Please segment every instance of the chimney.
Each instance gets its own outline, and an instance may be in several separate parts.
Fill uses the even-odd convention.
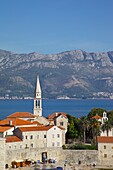
[[[58,113],[56,111],[56,116],[58,116]]]
[[[12,120],[9,120],[9,125],[12,126]]]

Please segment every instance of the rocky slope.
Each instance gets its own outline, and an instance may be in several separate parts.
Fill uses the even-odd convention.
[[[0,50],[0,96],[19,96],[23,97],[28,96],[34,96],[34,92],[36,79],[37,75],[40,75],[40,79],[44,98],[58,98],[62,97],[77,98],[82,98],[103,97],[108,98],[113,96],[113,51],[109,52],[97,53],[89,53],[81,50],[69,51],[64,52],[57,54],[51,54],[45,55],[37,53],[22,54],[18,54],[4,50]]]

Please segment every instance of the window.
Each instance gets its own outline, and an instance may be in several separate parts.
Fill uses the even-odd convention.
[[[60,122],[60,126],[63,126],[63,122]]]
[[[28,148],[27,144],[26,143],[25,148]]]
[[[46,135],[44,135],[44,138],[46,138]]]
[[[31,144],[31,148],[33,148],[33,144]]]
[[[113,145],[112,148],[113,150]]]
[[[39,135],[37,135],[37,139],[39,139]]]
[[[60,142],[57,142],[57,146],[60,146]]]
[[[52,138],[54,138],[54,134],[52,134]]]
[[[104,154],[104,158],[107,158],[107,154]]]
[[[14,146],[15,148],[16,150],[16,145]]]
[[[33,139],[33,135],[32,136],[31,134],[30,139]]]
[[[60,138],[60,134],[57,134],[57,138]]]
[[[22,149],[22,145],[20,145],[20,149]]]
[[[11,146],[9,146],[9,149],[11,149]]]
[[[24,138],[27,139],[27,136]]]
[[[106,149],[106,145],[104,145],[104,149]]]
[[[56,130],[56,128],[53,129]]]
[[[54,142],[53,141],[52,146],[55,146]]]

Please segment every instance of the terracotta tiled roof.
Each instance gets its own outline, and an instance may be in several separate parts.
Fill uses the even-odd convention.
[[[12,128],[13,127],[7,126],[0,126],[0,132],[4,132]]]
[[[98,115],[96,115],[91,118],[95,119],[101,119],[102,117]]]
[[[55,125],[52,125],[48,126],[43,126],[29,127],[19,127],[19,128],[22,132],[33,131],[47,131],[53,127]]]
[[[12,126],[26,125],[32,125],[36,124],[29,121],[24,120],[17,118],[8,118],[0,121],[0,126],[5,126],[3,125],[7,126],[6,125],[8,126],[9,124],[9,127],[11,122]]]
[[[61,130],[65,130],[66,129],[60,126],[57,127],[61,129]]]
[[[37,116],[31,113],[27,112],[16,112],[8,116],[8,118],[33,118],[37,117]]]
[[[48,119],[53,119],[60,116],[61,115],[62,115],[66,118],[67,118],[66,113],[62,112],[56,112],[48,116]]]
[[[22,142],[22,140],[16,136],[7,136],[6,139],[7,144],[9,142]]]
[[[113,143],[113,136],[98,136],[97,139],[98,143]]]
[[[43,125],[37,121],[36,121],[31,122],[38,125]]]

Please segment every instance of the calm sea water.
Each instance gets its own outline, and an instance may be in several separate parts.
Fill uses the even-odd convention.
[[[88,100],[70,100],[72,99],[66,100],[48,100],[44,99],[43,102],[43,116],[47,117],[48,115],[53,113],[56,112],[65,112],[74,116],[79,117],[83,116],[88,114],[92,108],[102,108],[108,110],[106,111],[110,111],[113,110],[113,100],[109,99],[105,100],[104,99]],[[33,113],[33,100],[0,100],[0,119],[3,119],[10,114],[14,113],[15,112],[25,112],[25,111]]]

